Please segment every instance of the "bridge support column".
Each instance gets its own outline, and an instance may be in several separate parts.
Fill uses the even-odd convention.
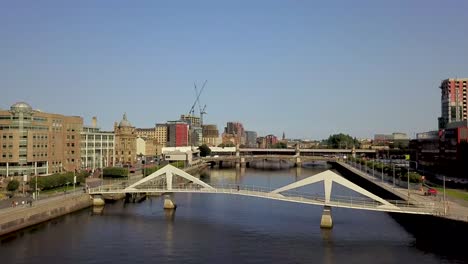
[[[176,209],[177,206],[176,205],[173,201],[173,199],[171,195],[167,194],[165,194],[164,197],[164,209]]]
[[[96,206],[104,206],[105,204],[105,202],[102,196],[103,195],[93,195],[93,205]]]
[[[295,160],[295,166],[297,167],[301,167],[302,166],[302,162],[300,157],[296,157]]]
[[[331,213],[331,207],[329,206],[324,206],[324,208],[321,219],[320,227],[324,229],[331,229],[333,226],[332,218]]]

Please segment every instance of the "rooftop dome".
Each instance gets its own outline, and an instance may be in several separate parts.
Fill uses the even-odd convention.
[[[124,113],[123,118],[119,124],[119,127],[130,127],[132,126],[130,122],[127,119],[126,113]]]
[[[10,108],[12,112],[30,112],[32,111],[32,107],[28,104],[24,102],[18,102],[14,104]]]

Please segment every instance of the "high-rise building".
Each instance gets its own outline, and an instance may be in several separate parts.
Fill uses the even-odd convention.
[[[221,143],[219,140],[219,132],[217,126],[213,124],[208,124],[210,125],[203,125],[203,129],[202,133],[203,137],[203,143],[208,145],[209,146],[217,146]]]
[[[114,155],[115,150],[114,146],[115,142],[115,136],[114,132],[110,132],[102,131],[97,126],[97,119],[93,118],[93,124],[90,126],[84,126],[81,132],[81,168],[94,171],[95,169],[100,168],[106,167],[114,165]]]
[[[133,165],[136,161],[136,141],[137,135],[136,137],[135,129],[127,119],[126,113],[124,114],[122,119],[118,125],[116,121],[114,124],[115,142],[115,162],[118,164],[128,164]]]
[[[253,148],[257,147],[257,133],[253,131],[245,131],[246,139],[245,145],[250,148]]]
[[[189,142],[189,126],[187,123],[179,121],[168,121],[167,126],[167,128],[168,140],[166,145],[169,147],[175,147],[188,146]]]
[[[441,92],[441,113],[442,115],[439,119],[439,129],[445,129],[449,123],[462,121],[467,119],[467,88],[468,78],[456,79],[449,79],[443,80],[440,86]]]
[[[0,175],[6,176],[23,175],[33,175],[57,173],[63,171],[74,171],[80,167],[80,134],[83,124],[83,118],[76,116],[66,116],[58,114],[47,113],[37,110],[33,110],[29,104],[23,102],[19,102],[11,106],[9,111],[5,110],[0,110]]]
[[[234,138],[234,144],[244,144],[245,142],[245,131],[242,123],[238,122],[227,122],[223,136],[223,143],[226,143],[226,138],[227,140],[232,142]]]
[[[203,132],[202,127],[190,127],[190,145],[193,146],[198,146],[202,145],[203,139]]]
[[[180,122],[181,121],[185,122],[191,126],[197,127],[201,127],[201,121],[200,117],[195,116],[191,115],[186,115],[182,114],[180,118]]]

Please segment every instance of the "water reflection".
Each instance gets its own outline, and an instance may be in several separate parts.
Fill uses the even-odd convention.
[[[322,238],[324,249],[324,256],[323,263],[328,264],[332,264],[337,262],[334,261],[333,254],[333,248],[335,247],[333,239],[333,233],[331,229],[321,229],[320,231]]]
[[[92,213],[92,209],[81,211],[68,216],[67,221],[57,221],[52,225],[43,225],[34,232],[28,232],[12,240],[1,241],[0,249],[1,263],[69,263],[73,264],[84,263],[173,263],[364,263],[437,263],[460,261],[460,256],[453,257],[452,252],[441,249],[441,254],[449,254],[451,257],[440,256],[436,250],[424,247],[418,237],[401,227],[406,223],[399,224],[385,213],[343,209],[333,210],[334,229],[322,231],[319,227],[323,207],[314,206],[240,196],[217,194],[174,194],[179,204],[178,210],[164,210],[162,205],[164,197],[152,197],[143,202],[126,204],[122,201],[105,205],[105,209],[98,214]],[[204,178],[212,182],[251,184],[258,186],[280,187],[320,172],[325,169],[304,167],[278,171],[245,169],[217,170],[208,171]],[[314,194],[317,187],[312,186],[307,191]],[[421,225],[421,220],[414,223]]]

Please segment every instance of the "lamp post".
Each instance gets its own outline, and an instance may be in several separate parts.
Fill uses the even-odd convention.
[[[384,166],[382,161],[381,166],[382,164],[382,168],[381,179],[383,183],[384,180]]]
[[[35,175],[35,195],[34,196],[35,200],[38,200],[38,196],[37,185],[37,179],[38,175]]]
[[[445,174],[443,177],[443,194],[444,210],[444,215],[447,215],[446,197],[445,184]]]
[[[411,162],[414,162],[416,165],[415,169],[417,170],[418,163],[415,161],[408,160],[410,161],[408,161],[407,174],[407,181],[408,197],[408,202],[409,204],[410,194],[410,189],[409,185],[410,187],[409,174],[410,166]]]
[[[375,168],[374,170],[375,164],[375,159],[373,159],[372,165],[373,165],[372,169],[373,171],[372,176],[375,177]]]

